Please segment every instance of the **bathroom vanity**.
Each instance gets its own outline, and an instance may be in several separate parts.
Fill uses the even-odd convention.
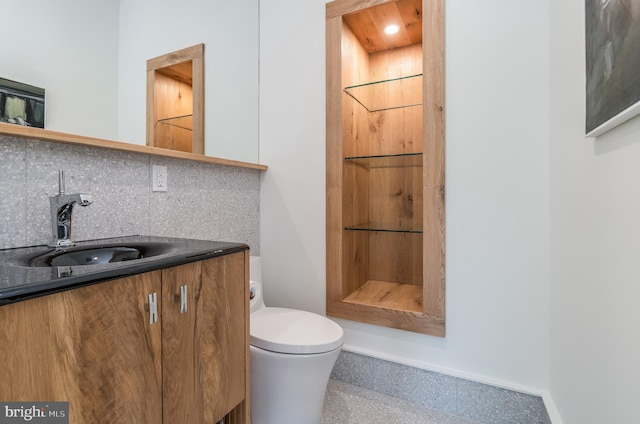
[[[223,419],[226,424],[249,424],[248,315],[249,249],[243,244],[149,237],[126,237],[99,242],[102,247],[121,245],[133,249],[154,246],[148,257],[104,264],[47,266],[47,258],[58,255],[45,246],[0,251],[0,359],[4,369],[0,387],[0,401],[69,401],[69,423],[77,424],[98,423],[215,423]],[[74,248],[80,252],[96,246],[96,242],[81,242]],[[39,265],[32,261],[39,257]]]

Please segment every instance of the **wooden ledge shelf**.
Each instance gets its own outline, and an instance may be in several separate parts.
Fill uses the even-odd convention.
[[[442,337],[445,335],[445,322],[444,318],[436,317],[421,313],[388,308],[378,305],[377,306],[360,303],[354,303],[346,300],[338,301],[327,299],[327,314],[332,317],[382,326],[408,331]]]
[[[0,135],[11,136],[51,142],[81,145],[102,148],[145,154],[175,158],[222,165],[253,169],[265,171],[269,168],[265,165],[207,156],[197,154],[142,145],[133,144],[83,136],[60,132],[37,128],[5,123],[0,123]]]
[[[401,284],[381,281],[369,280],[358,289],[346,297],[343,302],[373,306],[377,307],[421,314],[423,313],[423,291],[421,286],[406,284]]]

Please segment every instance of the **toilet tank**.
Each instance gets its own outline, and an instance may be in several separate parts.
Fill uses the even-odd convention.
[[[262,275],[261,262],[261,258],[257,256],[251,256],[250,259],[250,280],[262,283]]]

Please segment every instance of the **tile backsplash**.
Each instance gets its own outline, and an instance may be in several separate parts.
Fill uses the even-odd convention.
[[[3,170],[0,188],[0,249],[47,244],[52,235],[48,197],[58,193],[58,170],[65,170],[66,193],[89,193],[93,195],[93,203],[86,207],[74,206],[71,238],[77,241],[131,235],[150,235],[248,243],[252,255],[259,255],[259,225],[260,171],[250,169],[79,145],[47,142],[0,135],[0,162]],[[152,192],[152,176],[151,171],[153,164],[167,167],[167,192]]]

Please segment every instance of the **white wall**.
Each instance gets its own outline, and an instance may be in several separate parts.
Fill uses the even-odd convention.
[[[0,0],[0,8],[2,12],[2,51],[0,55],[0,77],[6,78],[45,89],[45,128],[53,130],[109,139],[117,139],[117,85],[118,41],[118,0],[101,0],[88,2],[79,0],[32,0],[18,3],[5,0]]]
[[[484,2],[463,0],[446,2],[447,306],[447,335],[445,339],[340,320],[346,332],[346,345],[351,349],[403,362],[504,384],[544,391],[548,386],[549,213],[548,6],[546,2],[491,0]],[[260,161],[270,166],[263,177],[261,191],[261,248],[265,285],[265,299],[268,304],[294,307],[325,313],[325,0],[275,0],[261,3],[260,26]]]
[[[149,59],[201,43],[205,43],[205,155],[251,162],[258,162],[258,0],[213,1],[209,0],[184,0],[179,2],[163,0],[120,0],[119,136],[121,140],[137,144],[146,144],[146,63]]]
[[[199,0],[185,0],[180,2],[149,0],[97,0],[89,2],[78,0],[34,0],[18,3],[0,0],[1,10],[11,10],[14,17],[2,20],[3,39],[0,60],[0,76],[46,89],[46,129],[144,145],[146,141],[146,60],[199,43],[205,43],[205,151],[207,155],[249,162],[258,162],[258,53],[259,11],[258,0],[213,1]]]
[[[551,393],[566,424],[638,423],[637,395],[640,378],[640,316],[639,312],[640,286],[638,279],[640,272],[640,187],[640,116],[595,139],[584,138],[585,80],[584,37],[584,0],[563,0],[551,2],[551,235],[551,344]]]

